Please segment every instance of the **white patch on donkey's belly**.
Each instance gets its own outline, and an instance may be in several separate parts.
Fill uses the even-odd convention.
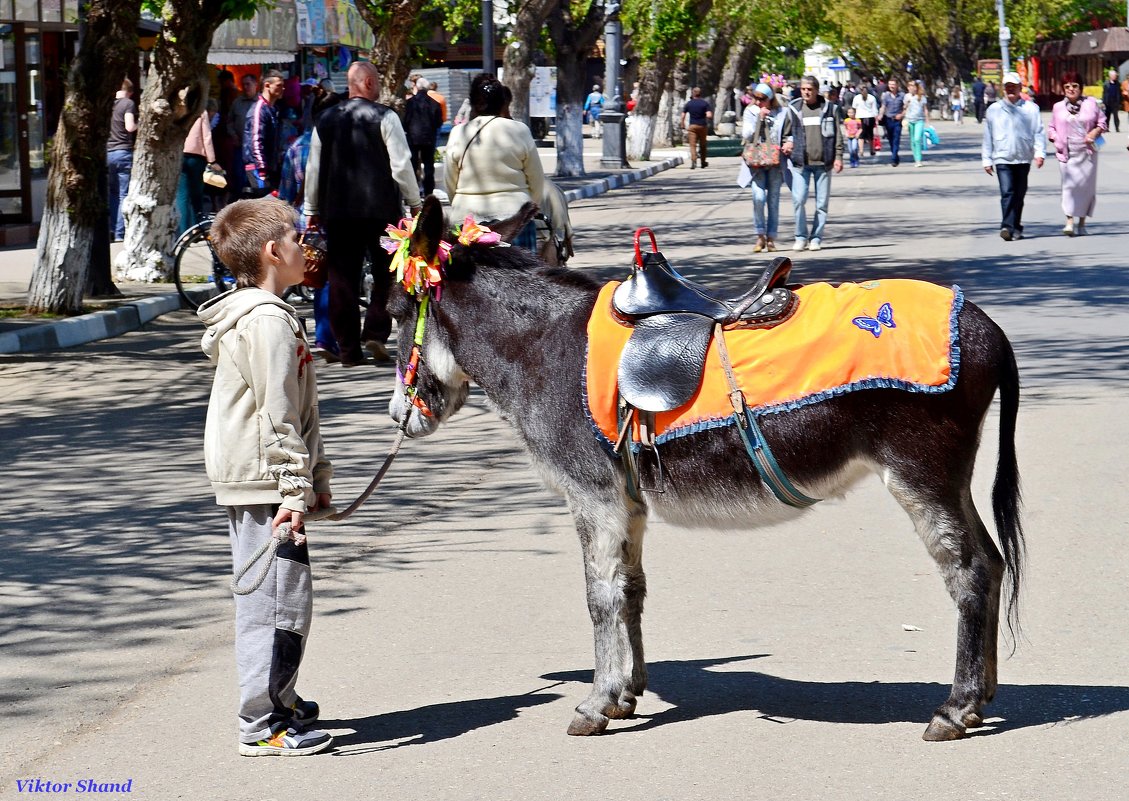
[[[721,530],[741,530],[793,520],[805,511],[779,502],[766,488],[763,496],[736,495],[729,487],[720,487],[715,484],[704,483],[690,493],[669,490],[665,495],[646,495],[645,499],[654,513],[666,522],[688,528],[705,528]],[[827,500],[842,498],[849,489],[863,478],[876,472],[873,465],[861,460],[854,460],[821,481],[797,487],[811,497]]]

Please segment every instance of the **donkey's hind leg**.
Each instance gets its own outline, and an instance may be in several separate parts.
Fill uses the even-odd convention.
[[[593,625],[595,650],[595,665],[592,690],[589,695],[576,709],[576,714],[568,729],[570,735],[602,734],[611,718],[627,718],[635,711],[636,698],[646,685],[646,669],[643,660],[641,621],[645,582],[642,566],[642,536],[645,523],[645,509],[640,505],[625,506],[620,498],[603,502],[586,497],[583,503],[572,503],[573,513],[583,551],[588,606]]]
[[[963,736],[967,728],[981,725],[981,708],[994,697],[997,685],[997,647],[999,611],[1004,562],[974,506],[968,487],[941,498],[923,498],[920,494],[892,480],[888,484],[892,492],[910,515],[920,536],[939,567],[947,588],[958,608],[958,634],[955,675],[950,696],[935,712],[922,738],[929,741],[953,740]]]

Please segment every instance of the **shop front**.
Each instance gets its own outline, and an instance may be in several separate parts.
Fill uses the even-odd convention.
[[[64,104],[66,74],[77,50],[77,0],[0,0],[0,245],[31,241],[34,236],[34,226],[42,212],[49,144],[55,133]]]

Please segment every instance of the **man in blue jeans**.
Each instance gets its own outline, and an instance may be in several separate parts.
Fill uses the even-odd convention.
[[[840,126],[841,112],[837,105],[820,97],[818,80],[812,74],[802,77],[800,88],[801,97],[791,102],[791,108],[798,119],[793,119],[794,153],[802,154],[802,168],[789,161],[790,182],[795,218],[795,236],[794,251],[821,250],[823,233],[828,216],[831,175],[842,171],[843,139]],[[816,198],[816,210],[814,222],[809,236],[805,206],[811,181],[815,182]]]
[[[109,224],[112,241],[121,241],[124,237],[124,218],[122,212],[122,203],[127,194],[132,169],[134,145],[137,128],[137,109],[132,97],[133,84],[130,79],[124,77],[121,87],[115,96],[111,120],[110,133],[107,143],[108,194],[109,206]]]
[[[1000,237],[1006,241],[1023,239],[1022,215],[1031,161],[1040,169],[1044,162],[1046,145],[1043,122],[1037,104],[1021,98],[1020,76],[1013,71],[1003,76],[1004,99],[989,106],[986,113],[982,145],[982,166],[989,175],[996,174],[1000,186],[1002,215]]]
[[[880,101],[879,122],[884,126],[891,153],[891,166],[897,167],[900,162],[899,153],[902,122],[905,115],[905,93],[900,90],[898,79],[890,77],[887,84],[888,91],[884,92]]]

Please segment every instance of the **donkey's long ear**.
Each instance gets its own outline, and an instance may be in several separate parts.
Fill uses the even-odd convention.
[[[490,223],[489,227],[501,236],[502,240],[506,242],[512,242],[538,211],[538,206],[532,202],[526,202],[513,217],[505,220]]]
[[[411,251],[414,255],[421,256],[430,263],[435,257],[439,247],[443,232],[444,222],[444,215],[440,201],[431,194],[424,201],[411,238]]]

